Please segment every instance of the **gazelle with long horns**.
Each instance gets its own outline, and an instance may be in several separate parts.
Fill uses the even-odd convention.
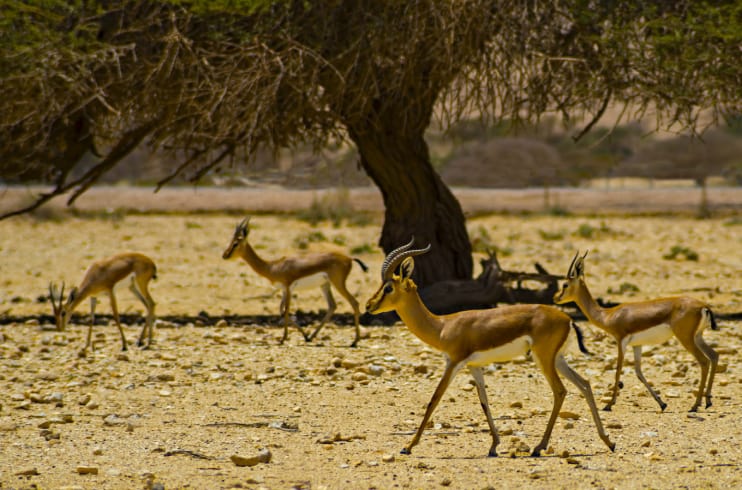
[[[600,307],[589,291],[584,278],[584,262],[587,252],[581,256],[577,252],[570,265],[565,283],[553,298],[556,304],[575,302],[591,323],[609,334],[616,340],[618,347],[617,365],[612,397],[603,410],[610,411],[616,401],[621,384],[620,379],[626,347],[633,347],[635,372],[663,411],[667,405],[648,383],[641,370],[641,354],[643,345],[664,343],[674,335],[685,349],[693,355],[701,367],[701,378],[695,402],[689,411],[696,412],[705,394],[707,408],[712,405],[711,392],[715,372],[719,356],[703,339],[703,331],[708,324],[714,330],[718,329],[711,308],[705,303],[693,298],[681,296],[620,304],[609,308]]]
[[[140,253],[130,252],[124,252],[96,261],[88,268],[79,287],[71,289],[65,303],[64,292],[64,282],[60,291],[55,285],[50,283],[49,290],[57,329],[61,331],[65,330],[67,322],[75,308],[87,298],[91,297],[91,319],[95,309],[95,297],[98,293],[105,292],[109,297],[113,315],[121,337],[123,351],[127,351],[128,345],[120,321],[114,290],[116,284],[127,277],[132,276],[130,289],[134,294],[144,305],[147,311],[146,321],[138,339],[137,346],[148,348],[152,344],[155,313],[155,303],[148,290],[149,281],[156,278],[156,267],[152,259]],[[91,346],[92,320],[87,335],[86,349]],[[147,340],[145,345],[145,336]]]
[[[358,302],[346,287],[346,281],[352,268],[353,260],[366,272],[368,268],[362,261],[336,252],[314,253],[282,258],[266,261],[259,256],[248,242],[249,226],[249,217],[238,224],[231,241],[223,253],[223,259],[243,258],[257,274],[267,279],[282,290],[282,298],[279,310],[284,322],[284,331],[280,343],[284,343],[288,335],[289,315],[292,290],[319,286],[328,304],[327,312],[317,328],[309,336],[299,324],[294,324],[307,342],[312,341],[333,314],[337,306],[332,295],[331,284],[349,302],[354,312],[355,334],[351,347],[355,347],[361,337],[359,320],[360,314]]]
[[[414,267],[413,257],[427,252],[430,248],[412,249],[414,238],[409,243],[391,252],[382,265],[382,285],[367,303],[366,308],[371,314],[395,310],[411,332],[423,341],[445,355],[446,365],[443,375],[429,403],[417,432],[401,453],[409,454],[420,438],[432,414],[453,378],[461,368],[468,366],[477,388],[478,395],[492,435],[492,444],[487,455],[495,457],[499,438],[488,404],[482,367],[495,362],[504,362],[531,352],[553,391],[554,399],[551,415],[541,440],[531,454],[536,457],[546,448],[556,419],[567,392],[561,379],[560,374],[576,385],[586,399],[601,440],[613,451],[616,445],[611,442],[602,425],[589,382],[576,373],[566,362],[563,353],[572,325],[581,345],[579,331],[568,315],[553,307],[542,305],[513,305],[484,310],[470,310],[439,316],[431,313],[422,302],[417,292],[417,288],[411,277]]]

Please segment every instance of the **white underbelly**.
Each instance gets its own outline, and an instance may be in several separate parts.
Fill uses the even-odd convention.
[[[642,331],[631,334],[628,338],[627,345],[632,346],[643,345],[660,344],[665,342],[671,338],[673,334],[672,330],[668,324],[661,324]]]
[[[478,367],[500,362],[505,362],[527,354],[530,349],[532,341],[531,336],[522,336],[506,344],[490,349],[476,352],[469,356],[466,362],[467,365]]]
[[[291,284],[290,290],[293,291],[297,290],[314,289],[319,288],[323,284],[329,281],[327,274],[322,272],[301,278]]]

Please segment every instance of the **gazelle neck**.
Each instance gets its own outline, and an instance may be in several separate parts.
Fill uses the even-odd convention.
[[[249,243],[246,240],[238,249],[240,255],[255,271],[257,273],[265,277],[269,277],[269,264],[261,258],[258,255]]]
[[[605,309],[603,308],[596,302],[583,279],[580,279],[580,285],[575,302],[591,323],[599,327],[604,328],[605,326]]]
[[[443,326],[443,322],[440,317],[429,311],[418,295],[417,291],[412,291],[408,293],[407,301],[405,301],[396,308],[397,314],[411,332],[425,343],[440,351],[444,351],[440,336]]]

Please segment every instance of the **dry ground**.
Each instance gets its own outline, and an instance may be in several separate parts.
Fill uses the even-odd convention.
[[[50,312],[48,303],[39,302],[50,280],[77,283],[91,260],[128,248],[150,254],[158,264],[159,278],[150,287],[160,315],[276,314],[279,298],[245,263],[223,261],[221,257],[238,217],[211,215],[118,215],[105,219],[16,219],[0,222],[0,318],[35,315],[43,321],[0,324],[0,488],[88,489],[173,488],[516,488],[742,488],[739,445],[742,441],[741,323],[722,319],[720,331],[706,331],[705,337],[721,354],[722,371],[716,376],[713,407],[688,415],[700,370],[676,341],[646,350],[643,370],[670,405],[663,414],[627,366],[622,391],[614,411],[600,413],[617,450],[611,454],[598,438],[583,399],[573,386],[563,408],[579,418],[559,418],[551,440],[552,452],[539,459],[518,451],[539,441],[551,406],[551,392],[531,360],[493,366],[486,375],[491,406],[503,435],[498,458],[486,458],[490,437],[474,389],[463,371],[453,382],[420,443],[408,457],[398,454],[419,422],[442,371],[443,359],[400,326],[371,328],[359,347],[351,350],[352,328],[331,325],[310,345],[293,330],[286,345],[277,346],[278,327],[159,323],[153,349],[122,352],[114,326],[95,327],[96,352],[80,357],[87,327],[79,322],[60,334],[39,316]],[[742,311],[742,224],[733,216],[700,221],[689,217],[573,216],[568,217],[496,215],[469,219],[471,237],[500,246],[503,267],[528,271],[536,259],[552,272],[564,272],[576,249],[589,249],[586,274],[594,294],[617,301],[686,293],[707,301],[722,315]],[[372,267],[368,275],[353,269],[349,286],[363,304],[378,287],[381,256],[376,247],[380,216],[363,226],[311,225],[286,216],[263,215],[253,218],[252,242],[266,258],[295,252],[297,247],[367,250],[357,255]],[[583,323],[592,357],[571,353],[571,365],[589,378],[599,400],[610,391],[615,357],[614,343]],[[266,447],[273,454],[270,463],[238,468],[230,459],[231,455],[253,456]],[[305,311],[324,308],[319,291],[300,291],[296,304]],[[117,296],[122,311],[141,314],[142,308],[122,286]],[[663,259],[676,244],[697,252],[699,261]],[[125,326],[129,341],[136,340],[141,323]],[[108,301],[102,297],[98,312],[108,313]],[[340,313],[349,313],[348,305],[338,299]]]

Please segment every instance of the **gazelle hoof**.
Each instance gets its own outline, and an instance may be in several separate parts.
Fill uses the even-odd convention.
[[[411,454],[411,450],[408,448],[403,448],[400,452],[400,454],[404,454],[407,455]]]
[[[665,412],[663,411],[666,409],[667,405],[667,404],[663,402],[661,403],[660,404],[661,411]]]
[[[531,454],[531,457],[540,457],[541,453],[541,449],[540,448],[536,448]]]
[[[488,453],[488,457],[496,457],[498,456],[496,451],[495,449],[491,449]]]
[[[606,405],[603,409],[603,411],[611,411],[612,409],[612,405]]]

